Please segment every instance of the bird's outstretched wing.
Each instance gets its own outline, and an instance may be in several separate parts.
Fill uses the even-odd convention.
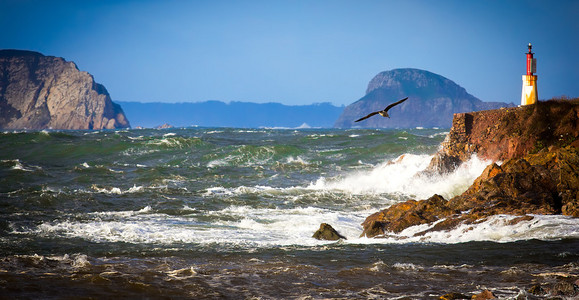
[[[393,107],[407,100],[409,98],[407,97],[405,98],[400,100],[387,106],[384,110],[386,112]]]
[[[369,114],[368,115],[357,120],[354,122],[358,122],[366,119],[375,115],[379,113],[380,112],[373,112]]]
[[[358,122],[366,119],[380,113],[381,112],[386,112],[393,107],[407,100],[409,98],[407,97],[405,98],[400,100],[387,106],[383,111],[379,111],[370,113],[370,114],[355,121],[353,122]]]

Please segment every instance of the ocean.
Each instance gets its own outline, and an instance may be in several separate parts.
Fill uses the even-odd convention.
[[[367,129],[199,128],[161,129],[143,129],[108,131],[14,131],[0,133],[0,299],[76,299],[81,298],[196,299],[433,299],[450,292],[472,295],[488,290],[503,299],[540,299],[526,291],[534,285],[552,283],[579,274],[579,219],[562,216],[536,216],[532,220],[508,225],[513,216],[499,215],[477,224],[415,237],[413,233],[424,230],[428,225],[412,227],[400,233],[377,239],[361,238],[361,224],[367,216],[393,204],[412,199],[420,200],[438,194],[448,199],[465,191],[489,162],[474,157],[451,174],[429,177],[417,174],[426,167],[448,133],[448,129],[371,130]],[[311,238],[322,222],[330,224],[348,240],[322,241]]]

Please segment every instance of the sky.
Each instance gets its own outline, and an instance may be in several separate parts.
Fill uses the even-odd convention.
[[[575,0],[456,0],[386,0],[376,1],[306,0],[266,0],[130,1],[88,0],[78,1],[0,0],[0,49],[16,49],[31,50],[75,62],[80,70],[90,72],[97,82],[103,84],[115,101],[160,102],[198,102],[210,100],[256,102],[277,102],[289,105],[302,105],[325,102],[346,106],[363,97],[369,81],[380,72],[400,68],[418,68],[441,75],[455,82],[480,100],[520,103],[522,78],[526,71],[527,43],[532,43],[537,60],[538,90],[539,100],[562,96],[579,97],[579,1]]]

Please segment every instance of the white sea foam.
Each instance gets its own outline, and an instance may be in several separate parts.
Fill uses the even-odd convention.
[[[392,267],[399,270],[413,270],[411,271],[422,270],[423,268],[423,267],[412,263],[395,263]]]
[[[124,191],[117,187],[101,187],[94,185],[92,187],[93,191],[94,190],[98,193],[110,194],[123,195],[121,194],[132,193],[140,192],[145,188],[142,186],[138,186],[134,185],[134,186]]]
[[[438,132],[440,133],[436,133],[428,136],[430,137],[428,138],[434,138],[438,136],[446,136],[446,135],[450,133],[448,132]]]
[[[378,239],[358,238],[361,231],[360,224],[370,211],[346,212],[314,207],[301,207],[289,209],[265,208],[253,208],[249,206],[232,206],[216,211],[201,211],[186,209],[189,214],[184,216],[172,216],[156,212],[148,206],[140,210],[119,212],[98,212],[87,214],[88,221],[70,221],[47,222],[28,230],[13,233],[81,238],[96,242],[107,242],[148,243],[169,245],[175,243],[216,244],[256,247],[271,247],[296,245],[311,246],[330,242],[314,240],[311,235],[318,229],[320,223],[328,223],[349,239],[343,243],[362,244],[407,243],[460,243],[474,241],[508,242],[533,239],[550,240],[566,238],[579,238],[579,219],[562,216],[549,216],[535,215],[532,220],[522,221],[514,225],[508,224],[515,216],[500,215],[491,217],[483,223],[460,226],[450,231],[437,231],[418,236],[413,235],[430,228],[434,224],[429,224],[411,227],[398,234],[394,234]],[[408,269],[416,266],[400,264],[393,267],[400,269]],[[198,216],[204,220],[211,219],[214,221],[199,221]]]
[[[26,165],[23,163],[18,159],[15,159],[11,160],[3,160],[1,161],[5,163],[7,162],[12,164],[14,165],[10,168],[13,170],[17,170],[27,172],[33,172],[37,170],[42,170],[42,167],[38,166],[28,165]]]
[[[309,165],[309,163],[307,160],[300,156],[296,157],[291,156],[287,158],[286,161],[289,164],[294,164],[305,165]]]
[[[151,141],[150,144],[162,146],[173,147],[181,147],[182,145],[180,141],[178,139],[174,138],[163,138],[163,139]]]
[[[358,240],[358,242],[365,243],[413,243],[417,242],[440,243],[450,244],[474,241],[489,241],[502,243],[523,240],[537,239],[542,240],[556,240],[566,238],[579,238],[579,219],[571,217],[558,215],[533,215],[533,220],[522,221],[511,226],[509,222],[518,216],[506,215],[496,215],[490,217],[483,222],[475,224],[464,224],[448,231],[433,231],[422,235],[414,236],[415,234],[426,230],[433,227],[436,223],[413,226],[406,229],[398,234],[389,234],[387,237],[379,239],[369,239],[363,238]]]
[[[405,154],[392,161],[385,162],[368,170],[354,172],[338,178],[328,178],[322,177],[308,187],[315,190],[324,189],[335,189],[357,194],[400,194],[419,199],[425,199],[435,194],[439,194],[448,199],[466,190],[490,162],[482,160],[474,156],[467,162],[463,164],[455,171],[449,174],[436,176],[417,175],[429,165],[432,156],[424,155]]]
[[[210,223],[198,222],[195,211],[189,211],[191,215],[177,217],[153,212],[150,207],[135,211],[113,212],[99,212],[88,214],[89,221],[72,221],[46,222],[33,229],[14,233],[77,238],[81,238],[96,242],[115,242],[167,244],[180,243],[211,244],[217,243],[222,244],[263,247],[297,245],[315,245],[323,243],[310,237],[322,222],[341,225],[338,229],[342,234],[350,238],[355,238],[359,233],[361,229],[359,224],[364,217],[364,213],[352,214],[346,214],[321,208],[309,207],[281,210],[277,209],[257,209],[246,206],[231,206],[219,211],[209,212],[198,212],[205,217],[210,216],[216,217],[215,221]]]

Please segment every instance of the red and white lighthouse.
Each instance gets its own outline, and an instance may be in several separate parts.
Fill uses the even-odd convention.
[[[537,75],[533,75],[536,73],[536,60],[533,56],[531,42],[528,45],[528,52],[526,53],[527,61],[527,74],[522,76],[523,83],[522,90],[521,105],[527,105],[536,103],[538,99],[537,90]]]

